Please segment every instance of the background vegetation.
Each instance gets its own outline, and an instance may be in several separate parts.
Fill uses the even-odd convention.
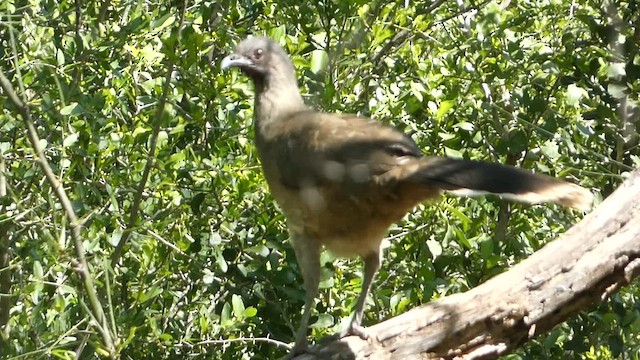
[[[252,142],[252,87],[238,72],[221,73],[218,62],[247,34],[265,34],[278,40],[292,54],[308,104],[327,111],[360,113],[391,124],[412,135],[426,153],[511,163],[573,180],[605,197],[618,186],[628,171],[640,164],[638,145],[640,74],[640,14],[636,1],[435,1],[429,2],[261,0],[129,1],[4,0],[0,5],[0,67],[5,77],[0,104],[0,355],[6,359],[119,357],[125,359],[195,358],[236,359],[270,359],[287,353],[275,340],[290,343],[304,302],[302,282],[282,217],[265,187]],[[541,247],[580,219],[580,214],[559,207],[512,205],[494,198],[465,199],[446,198],[418,207],[390,232],[390,241],[364,324],[372,324],[439,297],[473,288]],[[532,342],[509,358],[640,359],[640,289],[634,285]],[[322,287],[312,337],[333,333],[354,304],[360,285],[360,261],[334,259],[325,254]],[[63,185],[55,188],[45,177],[43,158]],[[20,99],[9,99],[9,82]],[[40,139],[28,136],[31,123]]]

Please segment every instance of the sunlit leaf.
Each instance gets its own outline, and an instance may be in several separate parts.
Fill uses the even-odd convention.
[[[63,146],[67,147],[72,146],[78,141],[79,134],[77,133],[73,133],[66,137],[63,141]]]
[[[436,118],[440,120],[453,108],[455,104],[455,100],[445,100],[441,102],[436,113]]]
[[[234,316],[239,317],[240,317],[244,316],[245,308],[244,304],[241,297],[239,295],[235,294],[233,295],[232,296],[232,303]]]
[[[334,325],[335,320],[334,319],[330,314],[319,314],[317,321],[310,325],[309,327],[312,328],[328,328]]]
[[[83,108],[77,103],[72,103],[60,109],[60,114],[63,115],[72,115],[76,116],[82,114],[83,112]]]
[[[577,106],[582,98],[587,95],[586,91],[583,89],[579,87],[574,84],[572,84],[568,86],[567,91],[567,103],[572,106]]]
[[[432,256],[434,259],[441,255],[442,253],[442,247],[439,241],[438,241],[430,239],[426,241],[426,242],[430,252],[431,252]]]
[[[326,67],[329,61],[328,56],[326,52],[322,50],[314,50],[312,53],[310,67],[311,71],[315,73],[318,73]]]

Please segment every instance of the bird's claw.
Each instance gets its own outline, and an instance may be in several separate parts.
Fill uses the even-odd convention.
[[[315,347],[309,346],[307,342],[303,342],[305,343],[299,343],[294,345],[288,355],[287,355],[282,359],[285,360],[289,360],[303,354],[317,354],[317,350]]]
[[[340,339],[353,335],[357,336],[363,340],[367,340],[371,337],[369,333],[366,329],[366,328],[360,325],[352,324],[350,324],[346,329],[342,331],[338,334],[338,338]]]

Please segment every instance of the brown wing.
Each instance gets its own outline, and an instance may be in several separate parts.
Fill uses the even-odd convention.
[[[396,130],[366,118],[350,115],[334,115],[309,111],[303,111],[291,115],[269,127],[270,146],[263,146],[271,151],[271,159],[276,159],[277,172],[283,185],[292,188],[325,185],[332,183],[341,184],[346,189],[357,191],[361,187],[372,182],[375,176],[382,174],[397,166],[422,156],[418,147],[409,137]]]
[[[414,142],[399,131],[362,117],[319,113],[310,111],[293,114],[262,129],[267,133],[258,147],[263,164],[264,172],[273,194],[287,217],[290,229],[295,233],[303,233],[316,239],[339,255],[361,254],[365,255],[377,252],[380,240],[391,223],[398,220],[416,204],[426,198],[439,194],[439,190],[412,183],[401,183],[405,175],[406,164],[418,163],[423,156]]]

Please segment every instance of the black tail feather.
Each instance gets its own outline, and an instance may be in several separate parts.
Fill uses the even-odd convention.
[[[486,193],[495,194],[518,201],[531,203],[548,202],[555,202],[560,204],[583,209],[590,207],[593,196],[590,191],[577,185],[544,175],[536,174],[524,169],[494,163],[442,157],[427,157],[422,159],[419,169],[411,175],[411,180],[419,182],[445,190],[457,195],[470,196]]]

